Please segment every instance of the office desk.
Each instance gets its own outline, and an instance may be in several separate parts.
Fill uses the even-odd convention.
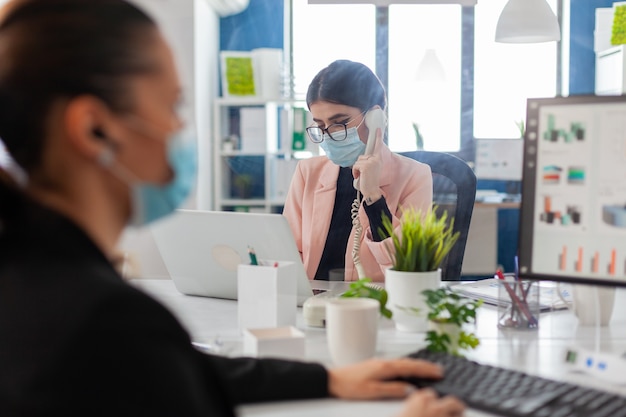
[[[540,317],[540,327],[538,331],[502,331],[497,328],[497,311],[493,308],[485,306],[479,310],[476,332],[481,341],[479,348],[466,356],[483,363],[520,370],[554,379],[559,379],[626,395],[626,376],[624,386],[611,385],[583,374],[569,372],[563,365],[564,351],[571,345],[594,349],[595,327],[579,327],[573,314],[567,311],[561,311],[544,314]],[[136,280],[132,283],[163,302],[186,326],[195,342],[211,344],[218,336],[223,345],[223,352],[233,357],[242,353],[241,337],[237,328],[237,306],[235,301],[186,296],[179,293],[170,280]],[[260,417],[325,416],[329,417],[355,415],[362,417],[393,416],[401,407],[401,401],[345,401],[333,399],[263,404],[240,407],[239,412],[241,416]],[[391,321],[381,321],[377,351],[378,357],[396,357],[404,355],[423,347],[424,333],[398,333]],[[616,353],[626,353],[626,291],[619,289],[617,295],[614,314],[609,327],[601,329],[602,349]],[[331,366],[324,329],[305,327],[301,314],[298,314],[297,327],[305,332],[307,359],[318,361]],[[489,415],[475,410],[470,410],[465,414],[470,417],[479,417]]]

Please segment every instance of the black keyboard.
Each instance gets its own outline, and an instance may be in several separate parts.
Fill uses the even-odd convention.
[[[444,380],[407,379],[418,387],[430,387],[441,395],[453,395],[464,401],[468,407],[502,416],[517,417],[626,417],[626,397],[599,390],[531,375],[521,372],[477,363],[464,358],[442,353],[434,353],[423,349],[407,356],[412,358],[423,359],[440,364],[444,370]]]

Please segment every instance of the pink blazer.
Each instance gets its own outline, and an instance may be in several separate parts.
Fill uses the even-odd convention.
[[[283,213],[291,227],[309,279],[314,277],[320,261],[327,236],[334,204],[339,167],[331,162],[325,155],[300,161],[293,177]],[[387,146],[380,146],[383,167],[380,183],[381,189],[393,218],[394,225],[398,225],[402,207],[411,206],[426,211],[432,207],[432,175],[429,166],[391,152]],[[372,240],[368,218],[362,206],[359,214],[364,233],[361,239],[360,258],[367,276],[375,281],[384,281],[384,270],[391,265],[391,259],[385,247],[388,241],[376,242]],[[345,264],[346,268],[345,280],[352,281],[359,279],[353,263],[351,254],[353,242],[354,230],[352,230],[346,250]]]

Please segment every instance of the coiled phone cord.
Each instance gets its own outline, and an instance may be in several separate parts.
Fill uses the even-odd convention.
[[[352,259],[360,279],[366,276],[364,268],[361,264],[360,257],[360,253],[361,237],[363,232],[363,228],[360,222],[359,216],[359,212],[362,202],[362,198],[361,194],[359,190],[357,190],[357,195],[353,202],[351,206],[351,212],[352,224],[355,231],[353,240],[352,255]]]

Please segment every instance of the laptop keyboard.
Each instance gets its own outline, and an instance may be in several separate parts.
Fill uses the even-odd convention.
[[[502,416],[517,417],[626,417],[626,397],[595,389],[530,375],[525,373],[477,363],[464,358],[442,353],[435,353],[424,349],[409,355],[412,358],[423,359],[440,364],[444,369],[444,380],[407,379],[418,387],[430,387],[441,395],[453,395],[464,401],[468,407]]]

